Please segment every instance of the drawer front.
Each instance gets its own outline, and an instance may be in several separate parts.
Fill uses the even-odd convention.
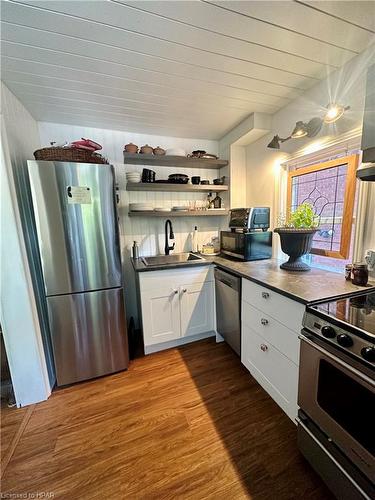
[[[213,266],[209,266],[205,266],[191,267],[179,269],[168,269],[164,270],[143,272],[139,273],[139,282],[141,291],[146,290],[158,289],[162,283],[176,289],[183,284],[187,285],[197,283],[214,282],[213,270]]]
[[[302,325],[302,320],[305,310],[305,306],[298,302],[288,298],[263,286],[256,284],[246,279],[242,279],[242,299],[249,304],[279,321],[282,324],[298,333],[301,331]]]
[[[241,361],[253,376],[288,415],[293,421],[296,417],[297,411],[298,366],[291,361],[286,357],[271,344],[244,324],[242,332],[242,350]]]
[[[243,324],[252,329],[266,340],[272,344],[282,353],[296,364],[299,365],[299,351],[300,341],[297,332],[291,330],[276,320],[272,317],[268,315],[244,301],[242,301],[242,320]]]

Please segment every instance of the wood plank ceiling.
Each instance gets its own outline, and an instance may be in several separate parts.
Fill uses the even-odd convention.
[[[174,136],[218,139],[252,112],[274,113],[373,43],[375,39],[375,3],[371,1],[151,1],[108,0],[90,1],[9,0],[1,2],[2,79],[37,120]]]

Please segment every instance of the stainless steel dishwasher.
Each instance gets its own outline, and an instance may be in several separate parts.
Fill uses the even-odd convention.
[[[216,308],[217,326],[217,331],[237,354],[241,356],[241,278],[215,267]]]

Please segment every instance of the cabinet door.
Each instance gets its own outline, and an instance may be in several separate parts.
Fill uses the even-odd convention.
[[[158,290],[143,291],[141,295],[143,331],[145,345],[149,345],[161,343],[174,340],[180,337],[180,318],[179,305],[180,301],[178,288],[173,288],[169,286],[164,287],[160,286]]]
[[[214,330],[214,283],[211,282],[207,283],[203,283],[184,285],[180,286],[180,303],[181,325],[181,336],[189,336]]]

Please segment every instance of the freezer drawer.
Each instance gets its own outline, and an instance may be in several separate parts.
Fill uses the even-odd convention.
[[[241,278],[215,268],[215,285],[216,305],[217,327],[217,331],[239,356],[241,355]]]
[[[105,290],[66,295],[47,297],[48,310],[56,370],[58,386],[69,384],[126,369],[128,365],[128,348],[122,287]]]

